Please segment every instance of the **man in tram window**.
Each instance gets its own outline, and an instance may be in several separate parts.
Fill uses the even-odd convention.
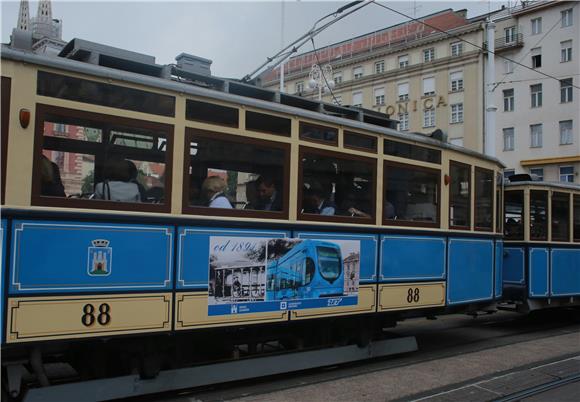
[[[304,204],[307,205],[311,204],[313,208],[309,212],[318,214],[323,215],[335,215],[336,211],[336,206],[330,198],[330,191],[325,190],[321,183],[317,182],[312,182],[308,190],[306,195]]]
[[[282,211],[282,200],[279,192],[277,188],[276,183],[272,177],[266,175],[262,175],[255,181],[257,199],[256,204],[252,206],[252,209],[270,211]]]

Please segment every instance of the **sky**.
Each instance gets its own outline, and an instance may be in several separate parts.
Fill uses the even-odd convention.
[[[64,41],[78,38],[154,56],[158,64],[175,63],[175,57],[183,52],[213,60],[211,70],[213,75],[230,78],[241,78],[254,70],[281,49],[308,31],[317,20],[349,2],[296,0],[292,1],[123,1],[52,1],[53,18],[62,20]],[[313,39],[317,48],[406,21],[406,19],[374,4],[370,4],[333,25]],[[477,0],[449,1],[429,1],[405,0],[384,2],[388,6],[408,15],[418,17],[448,8],[468,10],[468,17],[480,15],[499,8],[508,1]],[[20,1],[1,0],[1,43],[9,43],[11,32],[17,21]],[[30,15],[36,16],[38,1],[29,1]],[[310,41],[300,49],[298,53],[314,50]]]

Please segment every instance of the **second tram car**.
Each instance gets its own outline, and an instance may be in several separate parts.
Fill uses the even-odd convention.
[[[532,181],[528,175],[520,175],[512,178],[505,188],[505,236],[503,270],[504,301],[514,303],[518,311],[527,312],[544,308],[568,306],[580,306],[580,186],[566,183],[555,183]]]

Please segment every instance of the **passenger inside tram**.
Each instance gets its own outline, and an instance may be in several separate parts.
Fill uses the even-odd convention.
[[[225,208],[229,209],[233,208],[229,200],[225,195],[226,185],[225,181],[221,177],[217,176],[210,176],[203,181],[202,188],[202,196],[206,202],[206,206],[213,208]]]
[[[265,175],[261,175],[255,182],[256,194],[257,195],[255,203],[249,203],[249,209],[272,211],[282,211],[282,200],[281,195],[273,178]]]
[[[103,171],[104,181],[96,184],[94,194],[95,199],[123,202],[141,202],[141,196],[138,184],[131,180],[131,171],[130,162],[120,157],[110,157],[105,163]]]
[[[41,162],[41,195],[46,196],[66,197],[63,184],[61,180],[60,170],[57,164],[51,161],[44,155],[42,155]]]

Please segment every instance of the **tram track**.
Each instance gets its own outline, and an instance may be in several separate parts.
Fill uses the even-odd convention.
[[[203,401],[232,400],[278,392],[366,375],[386,370],[395,370],[407,368],[411,366],[459,356],[470,353],[484,352],[489,349],[504,347],[546,338],[580,332],[580,322],[576,312],[570,313],[563,311],[524,316],[513,313],[502,312],[473,319],[462,316],[444,316],[439,321],[411,320],[388,332],[394,335],[405,336],[416,335],[420,351],[411,354],[309,370],[305,371],[254,379],[249,387],[247,381],[227,383],[145,397],[128,399],[125,401]]]

